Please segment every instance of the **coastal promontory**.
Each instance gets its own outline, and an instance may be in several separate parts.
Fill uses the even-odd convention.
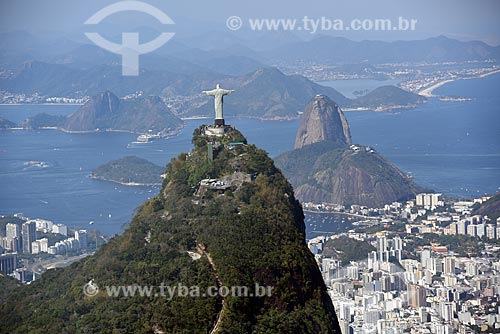
[[[359,205],[371,207],[379,207],[397,201],[403,201],[414,197],[420,188],[404,173],[379,154],[372,147],[351,144],[349,127],[342,112],[336,103],[327,97],[318,94],[309,104],[304,111],[295,142],[296,149],[282,154],[275,159],[277,165],[287,177],[294,187],[296,195],[302,202],[329,203],[347,206],[352,205]]]

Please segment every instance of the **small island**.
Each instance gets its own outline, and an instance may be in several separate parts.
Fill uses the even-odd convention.
[[[16,124],[4,118],[0,117],[0,130],[4,130],[11,129],[16,127]]]
[[[161,175],[163,174],[164,168],[144,159],[134,156],[128,156],[120,159],[111,161],[95,169],[90,176],[91,178],[101,180],[113,182],[129,186],[152,186],[161,185],[162,181]]]

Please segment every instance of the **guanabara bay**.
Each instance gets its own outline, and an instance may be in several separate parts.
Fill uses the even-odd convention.
[[[291,186],[264,151],[253,145],[234,127],[225,125],[221,108],[214,125],[198,127],[192,137],[193,148],[190,153],[181,153],[166,166],[161,192],[139,207],[129,227],[122,235],[114,237],[94,254],[66,268],[50,270],[28,286],[20,286],[10,277],[0,277],[2,286],[0,315],[1,331],[5,333],[277,333],[340,333],[336,314],[315,260],[305,242],[304,214]],[[123,291],[112,288],[132,285],[137,289],[151,288],[149,292],[124,295]],[[223,292],[212,296],[209,291]]]

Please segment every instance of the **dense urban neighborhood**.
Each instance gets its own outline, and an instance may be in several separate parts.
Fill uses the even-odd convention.
[[[348,232],[316,237],[308,241],[309,248],[315,255],[337,311],[343,333],[453,333],[498,332],[500,328],[499,296],[500,292],[500,227],[499,220],[486,216],[473,214],[475,206],[488,200],[488,196],[471,200],[443,200],[441,194],[418,194],[416,199],[405,203],[394,203],[379,209],[370,209],[359,207],[346,208],[328,205],[306,204],[307,209],[322,212],[340,212],[366,218],[356,222]]]

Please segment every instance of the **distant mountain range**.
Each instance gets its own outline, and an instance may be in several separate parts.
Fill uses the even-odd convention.
[[[286,75],[274,68],[262,68],[248,75],[224,80],[220,82],[237,91],[224,101],[224,109],[226,114],[232,116],[270,118],[295,118],[315,95],[325,95],[336,101],[343,108],[360,108],[372,110],[414,106],[415,104],[425,102],[426,98],[414,93],[408,92],[394,86],[386,86],[378,88],[366,95],[357,99],[349,99],[333,88],[320,85],[300,75]],[[192,101],[186,107],[186,115],[212,115],[212,102],[203,97]]]
[[[179,130],[183,123],[179,118],[174,115],[159,97],[154,96],[142,97],[131,99],[120,99],[112,93],[108,91],[94,96],[74,113],[68,116],[53,116],[45,114],[39,114],[22,122],[21,126],[25,128],[34,128],[53,127],[70,132],[118,131],[127,131],[137,133],[151,132],[166,136]]]
[[[365,74],[377,79],[377,71],[373,64],[459,62],[489,60],[500,61],[500,47],[494,47],[478,41],[464,42],[441,36],[424,40],[387,42],[377,41],[354,41],[339,37],[323,36],[307,41],[285,34],[269,36],[261,36],[267,47],[261,48],[227,32],[216,34],[207,33],[196,37],[174,40],[157,52],[140,56],[141,70],[138,77],[122,77],[120,57],[91,44],[87,44],[62,37],[50,39],[41,39],[24,32],[0,33],[0,45],[3,51],[0,57],[0,90],[18,94],[37,94],[54,97],[76,97],[91,96],[108,90],[121,97],[141,91],[148,95],[157,95],[166,99],[182,100],[174,110],[179,116],[211,116],[213,111],[209,99],[201,95],[201,91],[214,87],[216,82],[238,91],[226,100],[225,110],[228,116],[271,118],[294,118],[316,94],[327,95],[345,109],[357,109],[384,110],[392,108],[411,107],[426,100],[422,97],[395,87],[380,87],[357,99],[348,99],[333,88],[321,86],[299,75],[285,75],[270,65],[295,63],[306,64],[329,64],[342,71]],[[156,30],[142,27],[139,31],[145,36],[155,36]]]
[[[143,69],[138,77],[126,77],[122,76],[120,65],[97,65],[84,69],[62,64],[53,64],[37,61],[30,61],[23,64],[21,68],[8,77],[0,78],[0,89],[14,93],[32,94],[37,93],[49,96],[60,96],[73,97],[93,95],[106,90],[112,91],[120,97],[140,91],[155,95],[161,95],[164,88],[170,85],[176,85],[178,92],[186,91],[184,85],[192,80],[196,82],[203,82],[215,75],[206,72],[188,75],[161,70],[151,71]]]
[[[250,74],[230,79],[222,80],[221,84],[236,90],[236,92],[224,100],[224,106],[225,114],[231,116],[273,118],[284,118],[297,117],[298,113],[311,98],[317,94],[324,94],[340,101],[339,103],[347,103],[349,100],[333,88],[322,86],[313,82],[302,76],[295,75],[291,76],[286,75],[274,68],[262,68]],[[186,115],[213,115],[213,102],[205,97],[201,99],[193,101],[186,109]]]
[[[277,69],[270,67],[261,68],[249,74],[237,76],[217,75],[206,72],[188,75],[164,71],[152,72],[144,69],[139,77],[123,77],[119,66],[103,65],[86,70],[78,69],[59,64],[49,64],[38,62],[30,62],[10,78],[0,78],[0,89],[16,93],[38,93],[51,96],[73,96],[92,95],[102,91],[107,87],[117,95],[127,95],[141,90],[156,95],[169,96],[192,96],[179,111],[180,116],[211,116],[213,112],[213,103],[199,92],[205,89],[212,88],[218,83],[229,88],[236,89],[236,93],[227,98],[224,106],[226,114],[232,116],[270,118],[295,118],[313,96],[317,94],[327,95],[344,108],[361,108],[370,109],[411,106],[425,101],[424,97],[403,90],[394,86],[381,87],[363,97],[353,100],[347,98],[333,88],[320,85],[300,75],[286,75]]]
[[[252,38],[242,38],[237,34],[225,31],[207,31],[195,36],[183,36],[179,34],[172,40],[153,54],[141,56],[142,65],[148,68],[147,63],[158,65],[154,60],[164,58],[163,65],[178,63],[192,64],[187,69],[199,66],[222,73],[228,64],[215,65],[215,59],[227,58],[229,63],[245,57],[257,63],[271,65],[285,61],[305,61],[339,65],[346,64],[368,63],[372,64],[437,62],[500,59],[500,46],[492,46],[480,41],[461,41],[442,36],[434,37],[421,40],[397,41],[390,42],[373,40],[354,41],[343,37],[323,35],[305,41],[290,32],[252,32]],[[42,37],[23,31],[0,32],[0,47],[2,51],[0,58],[0,67],[12,69],[28,60],[37,60],[52,63],[63,63],[78,67],[88,67],[88,64],[99,65],[120,64],[120,57],[105,51],[90,43],[83,37],[83,33],[74,35],[54,32]],[[161,32],[149,27],[140,26],[135,28],[144,40],[153,39]],[[114,38],[119,40],[120,32],[113,32]],[[257,65],[247,73],[262,66]]]
[[[394,63],[410,63],[458,61],[483,60],[491,59],[500,60],[500,46],[494,47],[479,41],[464,42],[441,36],[422,40],[389,42],[364,40],[359,42],[340,37],[322,36],[310,41],[302,41],[283,46],[265,53],[268,58],[277,61],[296,61],[305,60],[327,64],[350,64],[364,62],[371,64]]]
[[[336,104],[327,97],[318,94],[305,109],[295,142],[296,149],[282,154],[275,159],[276,164],[282,171],[294,187],[297,198],[303,202],[330,203],[347,206],[354,205],[361,205],[371,207],[378,207],[397,201],[407,200],[414,197],[422,189],[416,185],[401,171],[381,156],[372,148],[359,145],[350,145],[349,129],[341,110]]]

